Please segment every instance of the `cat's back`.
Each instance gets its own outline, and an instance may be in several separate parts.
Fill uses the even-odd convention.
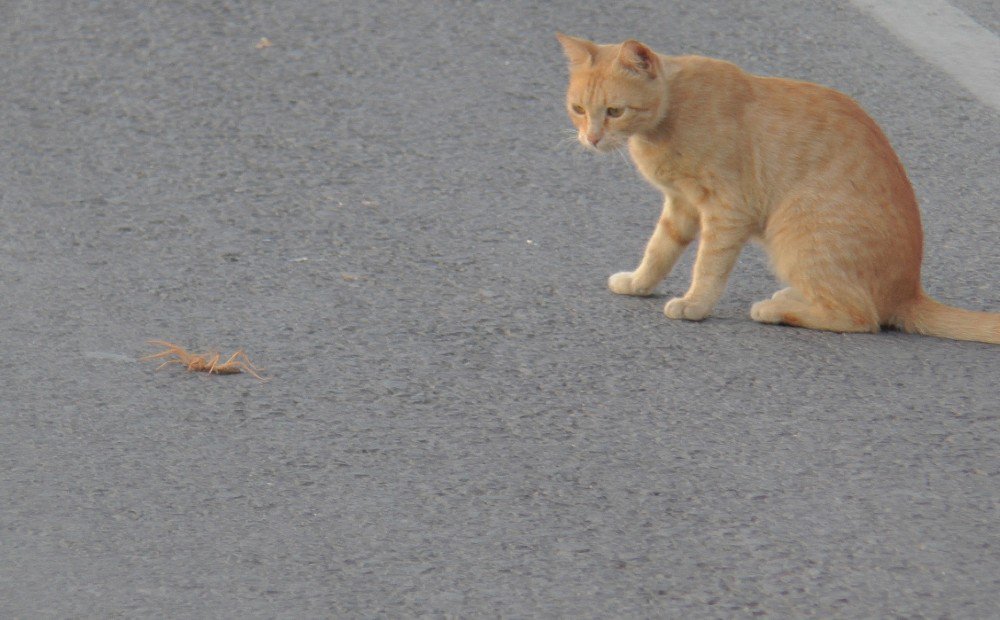
[[[833,144],[841,148],[852,147],[858,151],[857,155],[870,154],[887,163],[896,163],[896,156],[882,130],[857,101],[836,89],[810,82],[785,78],[750,75],[751,95],[745,120],[763,130],[759,137],[780,140],[783,136],[790,140],[818,144]]]
[[[854,99],[835,89],[808,81],[752,74],[730,62],[703,56],[690,55],[668,57],[668,64],[674,68],[672,100],[678,113],[687,113],[725,124],[729,121],[739,122],[742,130],[764,127],[764,131],[756,137],[762,140],[780,138],[815,140],[842,139],[862,144],[870,151],[895,158],[887,139],[877,124]]]
[[[756,207],[766,209],[791,192],[810,192],[820,185],[858,187],[857,192],[879,203],[888,202],[909,212],[915,208],[915,198],[901,163],[881,129],[856,101],[835,89],[806,81],[750,74],[734,64],[713,58],[692,55],[660,57],[667,70],[668,112],[652,138],[630,142],[630,150],[640,171],[657,186],[669,186],[681,178],[707,177],[728,182],[738,194],[749,197]]]

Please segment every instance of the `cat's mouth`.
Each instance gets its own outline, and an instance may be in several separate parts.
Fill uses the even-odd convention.
[[[588,150],[599,153],[609,153],[620,149],[624,146],[625,142],[615,139],[608,138],[600,140],[596,145],[589,142],[584,142],[584,145]]]
[[[580,134],[578,137],[581,144],[589,150],[593,152],[603,153],[607,153],[618,150],[624,146],[626,141],[619,138],[618,136],[608,135],[603,136],[595,142],[587,138],[585,134]]]

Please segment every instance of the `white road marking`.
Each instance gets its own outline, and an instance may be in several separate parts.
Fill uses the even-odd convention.
[[[943,0],[851,0],[854,5],[872,15],[891,32],[924,58],[950,74],[963,86],[984,103],[1000,111],[1000,38],[989,30],[978,24],[963,12]]]

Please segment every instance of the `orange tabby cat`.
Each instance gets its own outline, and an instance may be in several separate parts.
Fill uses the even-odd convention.
[[[921,286],[922,232],[916,198],[900,161],[876,123],[850,97],[816,84],[750,75],[730,63],[703,57],[659,55],[635,40],[608,46],[557,34],[571,64],[567,108],[583,145],[604,153],[627,145],[638,170],[666,196],[663,212],[636,271],[613,274],[607,284],[614,293],[646,296],[667,275],[687,245],[700,233],[691,286],[684,296],[668,301],[663,312],[672,319],[704,320],[718,301],[743,245],[751,238],[763,242],[776,275],[790,286],[751,307],[751,317],[757,321],[841,332],[877,332],[882,325],[927,335],[1000,344],[1000,314],[967,311],[943,305],[927,296]]]

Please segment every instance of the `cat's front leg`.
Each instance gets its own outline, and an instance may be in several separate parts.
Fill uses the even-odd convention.
[[[698,216],[696,211],[679,198],[672,198],[668,196],[665,200],[663,211],[655,229],[647,244],[642,261],[636,270],[631,272],[620,272],[612,275],[608,281],[608,286],[611,291],[618,294],[643,296],[650,295],[655,287],[670,271],[684,250],[697,234],[698,228]]]
[[[702,320],[709,315],[724,291],[728,277],[750,232],[749,226],[743,221],[721,217],[704,216],[701,220],[701,238],[695,262],[691,287],[683,297],[670,300],[664,307],[664,314],[671,319]]]

